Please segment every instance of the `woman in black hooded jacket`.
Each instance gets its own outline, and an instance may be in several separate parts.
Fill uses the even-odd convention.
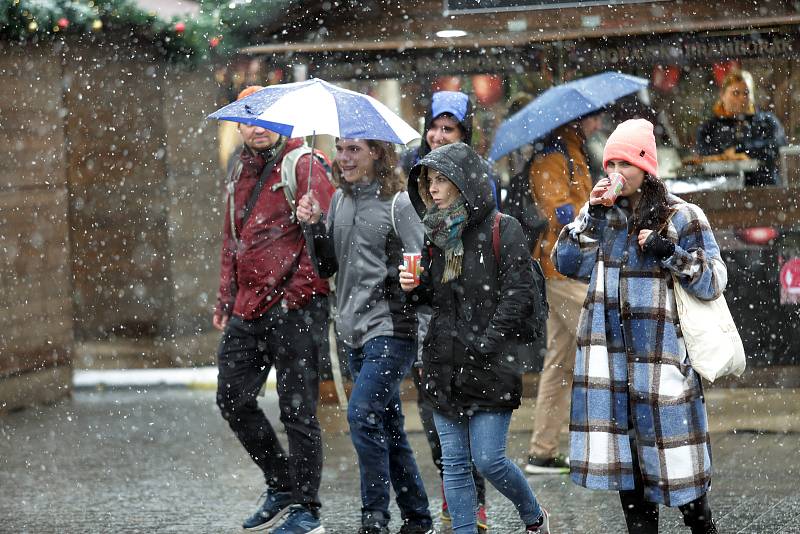
[[[519,406],[522,389],[520,368],[516,362],[517,344],[531,332],[531,317],[541,319],[541,273],[534,271],[524,235],[518,222],[510,217],[498,217],[487,176],[479,156],[464,143],[453,143],[430,152],[412,170],[409,181],[409,195],[426,228],[426,246],[422,252],[423,271],[416,287],[411,273],[401,273],[401,285],[417,303],[431,305],[433,312],[430,327],[423,343],[423,393],[434,409],[434,419],[442,443],[445,494],[451,514],[453,532],[474,534],[476,530],[475,489],[471,473],[473,463],[485,478],[514,503],[528,531],[549,533],[547,513],[541,508],[520,469],[504,455],[511,412]]]

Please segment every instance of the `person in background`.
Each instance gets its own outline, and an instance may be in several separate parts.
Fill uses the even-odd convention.
[[[567,278],[557,272],[549,257],[562,227],[571,222],[588,199],[593,184],[584,147],[587,139],[602,126],[602,115],[593,114],[558,128],[536,151],[530,170],[530,190],[534,201],[550,224],[533,253],[533,257],[541,262],[546,280],[550,314],[547,321],[547,350],[539,382],[535,407],[533,431],[529,447],[529,456],[525,471],[530,475],[549,474],[567,474],[569,466],[568,458],[558,452],[560,434],[569,412],[569,403],[576,342],[576,329],[582,305],[588,289],[585,283]]]
[[[474,114],[473,107],[468,95],[458,91],[439,91],[434,93],[431,98],[431,105],[426,113],[421,144],[418,148],[406,150],[400,157],[401,166],[406,176],[410,173],[411,168],[415,165],[430,151],[448,144],[459,142],[472,146]],[[490,163],[485,158],[480,158],[486,168],[496,206],[500,209],[501,200],[498,186],[499,180]]]
[[[290,206],[284,192],[271,187],[281,182],[281,164],[287,154],[303,145],[303,139],[290,139],[258,126],[238,124],[244,145],[228,179],[218,301],[213,317],[213,326],[224,332],[218,353],[218,385],[216,401],[222,415],[265,477],[266,487],[263,505],[243,523],[244,530],[257,531],[272,529],[275,534],[323,534],[324,529],[319,520],[319,490],[323,459],[320,427],[316,416],[319,385],[319,357],[327,335],[328,284],[314,272],[301,227],[294,219],[295,206]],[[271,424],[257,404],[257,395],[274,365],[276,371],[280,419],[286,429],[289,451],[284,450]],[[298,189],[305,191],[310,183],[315,195],[324,202],[334,193],[323,165],[313,158],[309,175],[309,154],[299,158],[296,168]],[[240,92],[239,99],[259,90],[259,86],[251,86]]]
[[[731,71],[724,79],[719,98],[712,109],[713,117],[701,124],[697,132],[696,151],[702,156],[721,155],[726,159],[755,159],[761,163],[756,171],[745,173],[745,186],[756,186],[773,185],[779,183],[780,173],[778,166],[779,148],[787,144],[785,132],[777,117],[773,113],[755,110],[745,78],[741,71]]]
[[[446,145],[458,142],[471,144],[473,116],[471,101],[466,93],[451,91],[441,91],[433,94],[430,107],[426,115],[423,139],[419,148],[406,151],[401,157],[403,170],[407,176],[412,167],[430,151]],[[413,375],[418,395],[418,411],[430,447],[432,459],[443,481],[443,473],[441,443],[433,420],[433,410],[422,391],[420,370],[418,366]],[[488,531],[488,522],[486,506],[486,488],[484,479],[477,470],[473,468],[473,477],[477,492],[477,519],[479,531],[484,532]],[[430,318],[430,309],[422,305],[418,310],[420,318],[419,341],[425,338]],[[444,523],[450,522],[450,514],[442,485],[442,501],[441,518]],[[497,181],[493,181],[493,195],[496,201],[498,197],[496,185]],[[417,349],[421,355],[422,346],[420,342]],[[489,164],[483,160],[488,172]]]
[[[514,504],[527,532],[550,533],[548,514],[538,503],[521,470],[506,457],[507,436],[512,412],[519,407],[522,389],[521,370],[516,361],[519,342],[533,329],[531,319],[543,308],[543,277],[535,275],[526,240],[519,222],[512,217],[499,215],[494,204],[487,176],[479,156],[465,143],[453,143],[431,151],[411,170],[409,194],[418,214],[423,218],[428,244],[422,251],[422,272],[418,281],[414,274],[401,269],[400,284],[414,302],[434,308],[431,323],[423,344],[422,391],[426,401],[432,406],[435,425],[441,442],[445,492],[455,534],[475,534],[477,530],[477,499],[473,473],[473,465],[503,495]]]
[[[590,283],[579,325],[570,419],[570,467],[572,482],[590,489],[618,490],[629,534],[657,534],[659,504],[679,508],[692,534],[717,534],[707,496],[712,469],[707,416],[701,380],[688,359],[673,291],[676,282],[697,298],[706,301],[718,298],[726,287],[727,271],[708,221],[700,208],[669,194],[659,177],[653,124],[644,119],[634,119],[621,123],[607,140],[602,161],[606,171],[622,174],[626,181],[616,200],[604,196],[611,182],[608,177],[598,181],[577,219],[563,228],[553,252],[554,267],[563,275]]]
[[[336,274],[337,314],[337,333],[349,351],[349,363],[354,383],[348,406],[348,418],[352,441],[358,457],[361,480],[362,512],[360,534],[388,534],[390,486],[394,488],[403,523],[399,534],[430,534],[434,532],[425,488],[405,432],[399,389],[402,380],[414,363],[418,322],[415,308],[400,289],[398,267],[403,259],[403,252],[418,252],[422,250],[424,229],[405,191],[405,176],[396,171],[397,161],[392,144],[373,140],[337,139],[333,171],[339,185],[324,221],[319,200],[312,195],[303,196],[297,210],[298,219],[310,226],[312,256],[320,276],[326,278]]]

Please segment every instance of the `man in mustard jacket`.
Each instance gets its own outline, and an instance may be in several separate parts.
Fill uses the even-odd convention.
[[[559,437],[563,425],[569,414],[571,388],[577,342],[576,331],[579,315],[588,290],[586,284],[568,279],[557,272],[549,257],[562,227],[572,221],[587,201],[593,186],[584,145],[587,138],[600,128],[603,120],[599,114],[593,114],[563,126],[556,130],[538,146],[530,170],[530,190],[534,200],[550,224],[534,251],[532,256],[540,262],[546,279],[550,313],[547,323],[547,350],[538,388],[533,434],[530,443],[528,463],[524,470],[529,474],[548,474],[569,473],[568,459],[558,452]]]

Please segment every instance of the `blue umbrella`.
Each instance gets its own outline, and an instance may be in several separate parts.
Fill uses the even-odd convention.
[[[370,96],[341,88],[320,79],[313,79],[308,81],[268,86],[241,100],[231,103],[211,114],[208,118],[257,125],[289,137],[301,137],[309,135],[326,134],[342,138],[370,139],[387,141],[392,143],[405,144],[419,137],[418,132],[406,123],[386,106]]]
[[[317,134],[326,134],[341,138],[382,140],[393,143],[405,144],[420,137],[419,133],[383,104],[370,96],[341,88],[320,79],[313,79],[308,81],[268,86],[242,99],[227,105],[207,117],[211,119],[224,120],[259,126],[289,137],[312,136],[312,150]]]
[[[647,79],[614,72],[606,72],[553,87],[545,91],[506,121],[502,123],[496,132],[489,159],[495,161],[516,149],[543,137],[559,127],[600,109],[620,98],[636,92],[646,87],[648,83]]]

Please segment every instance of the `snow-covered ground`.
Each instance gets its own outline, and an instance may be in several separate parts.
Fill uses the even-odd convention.
[[[75,370],[73,376],[73,387],[78,388],[117,387],[146,387],[161,386],[199,388],[208,389],[216,388],[217,380],[217,369],[214,365],[209,367],[183,368],[135,369],[96,370]],[[273,367],[267,381],[267,388],[274,388],[276,380],[275,370]]]

